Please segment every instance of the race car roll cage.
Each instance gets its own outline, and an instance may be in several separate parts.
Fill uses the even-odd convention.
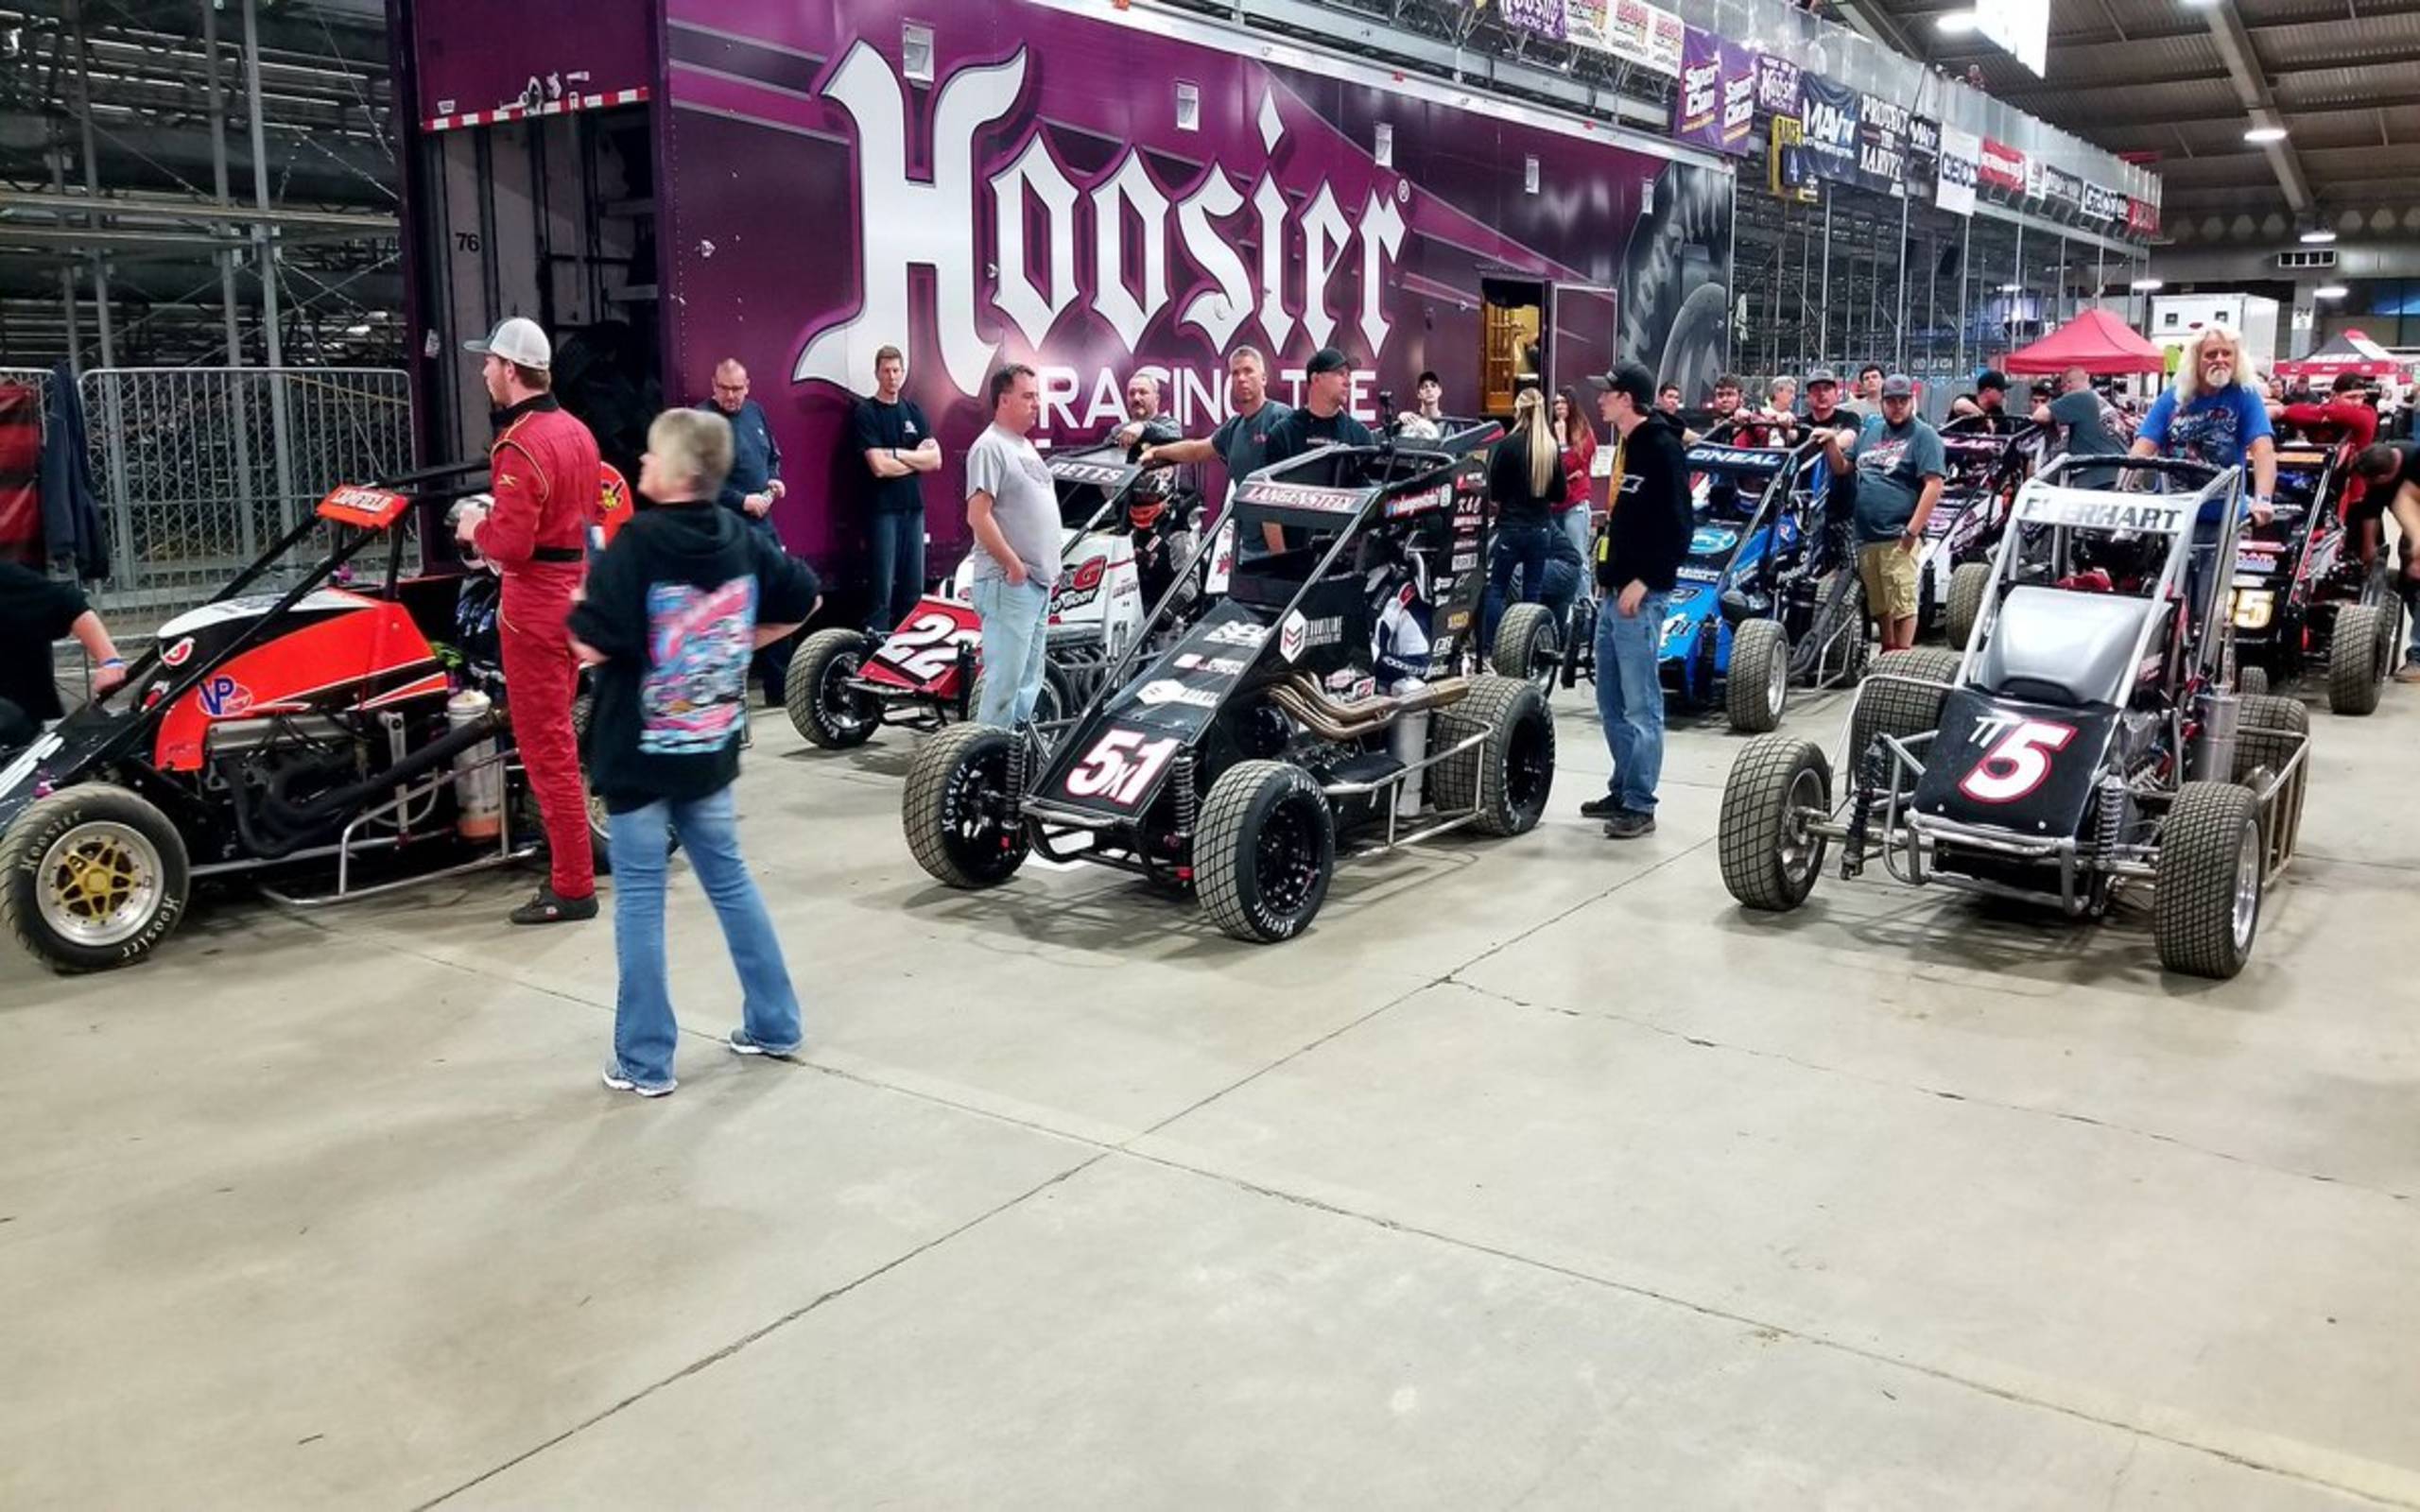
[[[329,553],[217,650],[196,660],[140,707],[126,710],[121,726],[81,761],[86,769],[121,762],[141,767],[145,794],[167,798],[191,817],[205,805],[180,782],[130,754],[132,746],[154,723],[143,715],[173,707],[228,663],[259,644],[309,595],[332,580],[372,542],[384,537],[389,546],[377,597],[398,600],[409,515],[419,528],[434,507],[478,490],[466,487],[397,491],[485,472],[490,464],[484,458],[413,471],[335,491],[199,607],[234,600],[324,524],[338,537]],[[518,753],[505,746],[470,766],[456,767],[453,758],[510,730],[509,710],[493,707],[486,717],[453,730],[417,751],[405,751],[401,716],[393,710],[379,711],[394,764],[375,778],[375,789],[391,795],[354,815],[333,842],[279,854],[190,866],[193,880],[254,872],[333,858],[338,868],[335,892],[303,898],[257,883],[262,895],[289,907],[310,909],[520,862],[538,853],[537,842],[514,843],[510,801],[501,806],[495,850],[457,865],[360,888],[350,885],[356,853],[397,850],[410,841],[405,834],[355,838],[363,826],[392,816],[408,822],[408,808],[479,770],[509,769]],[[132,663],[121,687],[90,701],[89,707],[103,710],[120,692],[131,696],[164,662],[165,649],[157,642]],[[386,494],[389,503],[374,509],[340,503],[351,492]]]
[[[1361,486],[1368,495],[1350,513],[1253,501],[1241,485],[1224,514],[1235,521],[1240,549],[1227,595],[1273,627],[1301,610],[1374,523],[1383,524],[1388,505],[1420,484],[1450,488],[1461,455],[1431,449],[1438,443],[1401,447],[1391,436],[1371,446],[1327,445],[1253,474],[1250,485],[1284,484],[1287,472],[1317,466],[1329,477],[1341,463],[1359,458],[1382,459],[1392,474],[1405,461],[1415,462],[1420,471]],[[1125,817],[1090,813],[1024,795],[1026,774],[1037,753],[1046,773],[1054,757],[1029,730],[1011,746],[1010,801],[1034,852],[1052,862],[1091,861],[1176,886],[1185,882],[1155,862],[1148,847],[1136,842],[1151,804]],[[1248,688],[1266,688],[1273,704],[1322,738],[1341,742],[1378,733],[1403,714],[1447,708],[1467,695],[1467,678],[1444,678],[1408,696],[1381,696],[1346,705],[1301,672],[1271,679],[1254,679],[1275,644],[1271,635],[1253,652],[1251,669],[1237,679],[1221,704],[1231,703]],[[1235,589],[1248,575],[1240,543],[1268,524],[1336,534],[1288,597],[1276,607],[1241,596]],[[1322,782],[1325,799],[1380,798],[1417,774],[1475,749],[1481,750],[1492,732],[1484,728],[1380,778]],[[1385,837],[1356,846],[1353,854],[1373,853],[1422,841],[1475,823],[1484,813],[1485,782],[1474,782],[1471,807],[1437,815],[1414,830],[1403,831],[1395,803],[1386,802]],[[1080,727],[1132,679],[1133,660],[1150,643],[1173,593],[1162,599],[1130,645],[1112,662],[1093,697],[1063,728]],[[1169,777],[1176,836],[1190,844],[1203,792],[1195,750],[1188,745],[1172,761]],[[1125,837],[1115,851],[1093,846],[1061,851],[1051,844],[1079,833]],[[1480,558],[1484,562],[1488,531],[1482,523]],[[1442,508],[1450,520],[1456,505],[1451,495]]]
[[[2141,667],[2163,628],[2171,635],[2166,676],[2185,694],[2167,710],[2169,748],[2179,768],[2190,758],[2196,779],[2229,781],[2239,735],[2238,699],[2211,676],[2222,666],[2229,595],[2215,571],[2234,559],[2244,478],[2239,466],[2215,474],[2197,463],[2163,458],[2062,455],[2038,472],[2012,508],[2012,525],[2022,527],[2024,500],[2040,489],[2053,504],[2107,499],[2103,492],[2059,488],[2057,478],[2071,471],[2115,468],[2169,481],[2200,482],[2187,515],[2174,531],[2150,596],[2157,603],[2183,599],[2195,552],[2213,553],[2204,606],[2198,614],[2146,614],[2128,665]],[[1903,737],[1877,731],[1871,751],[1846,750],[1853,776],[1847,795],[1834,809],[1849,817],[1806,817],[1803,833],[1842,842],[1841,874],[1852,877],[1877,852],[1893,879],[1913,886],[1934,882],[1981,894],[2034,902],[2044,894],[1941,868],[1930,862],[1943,841],[2014,861],[2057,865],[2061,912],[2083,918],[2093,903],[2079,883],[2088,872],[2117,880],[2154,880],[2157,845],[2123,841],[2112,832],[2087,850],[2078,835],[2029,837],[1904,809],[1937,729]],[[2297,740],[2294,755],[2252,791],[2262,818],[2263,886],[2284,872],[2293,853],[2294,826],[2268,822],[2308,761],[2310,742],[2301,731],[2253,726],[2249,732]],[[1895,684],[1937,695],[1966,686],[1998,614],[2003,593],[1988,593],[1948,685],[1888,671],[1869,673],[1865,684]],[[2130,796],[2145,809],[2164,809],[2176,795],[2176,778],[2147,788],[2129,783],[2123,793],[2099,792],[2093,801],[2105,805]],[[2024,530],[2007,530],[1993,558],[1993,583],[2005,587]],[[2195,517],[2213,500],[2224,501],[2219,538],[2210,547],[2195,545]],[[2068,560],[2077,524],[2049,524],[2053,561]],[[1871,834],[1872,808],[1876,798],[1883,799],[1881,840]],[[1844,744],[1855,738],[1855,706],[1844,730]],[[2199,700],[2198,721],[2187,721],[2187,707]]]

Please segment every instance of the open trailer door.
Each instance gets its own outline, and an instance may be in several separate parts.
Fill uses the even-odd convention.
[[[1547,385],[1551,393],[1584,382],[1588,377],[1610,371],[1617,357],[1619,333],[1617,291],[1612,287],[1580,283],[1557,283],[1550,289],[1551,335],[1546,345]]]

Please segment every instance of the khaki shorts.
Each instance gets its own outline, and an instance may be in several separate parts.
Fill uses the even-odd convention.
[[[1918,612],[1918,578],[1914,553],[1901,550],[1898,541],[1863,545],[1859,553],[1859,569],[1865,591],[1869,614],[1885,621],[1912,617]]]

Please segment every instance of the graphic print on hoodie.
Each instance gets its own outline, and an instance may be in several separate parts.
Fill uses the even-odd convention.
[[[676,581],[650,584],[647,595],[648,666],[641,685],[639,750],[649,755],[691,754],[719,749],[735,736],[743,714],[748,671],[753,648],[757,583],[752,573],[705,591]]]

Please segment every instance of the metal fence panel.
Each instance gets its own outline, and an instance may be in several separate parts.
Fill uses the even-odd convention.
[[[205,600],[259,552],[308,515],[329,488],[406,470],[411,455],[407,374],[387,369],[94,369],[80,380],[93,480],[112,541],[112,576],[99,596],[103,607],[135,632]]]

